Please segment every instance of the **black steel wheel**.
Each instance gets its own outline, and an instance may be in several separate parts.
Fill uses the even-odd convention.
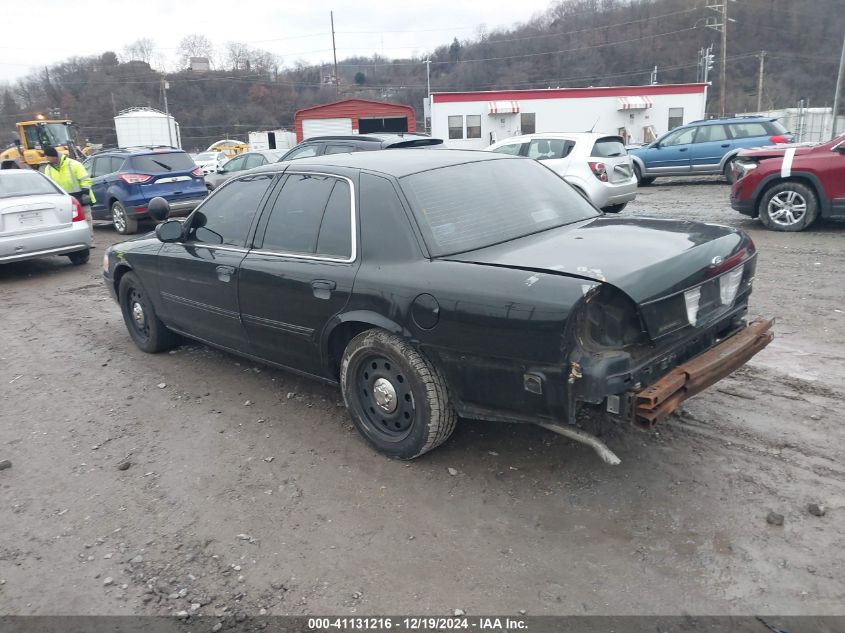
[[[141,350],[150,353],[160,352],[173,347],[178,341],[178,336],[172,332],[158,319],[153,306],[149,300],[135,272],[128,272],[121,278],[119,286],[119,300],[121,309],[128,332],[135,343]]]
[[[368,330],[352,339],[345,350],[341,364],[341,385],[346,405],[358,430],[372,446],[386,455],[401,459],[409,459],[419,456],[444,442],[454,430],[457,418],[441,375],[428,359],[402,338],[382,330]]]

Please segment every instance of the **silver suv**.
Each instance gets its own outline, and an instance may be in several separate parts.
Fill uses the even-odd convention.
[[[610,213],[618,213],[636,197],[637,183],[632,162],[621,137],[597,133],[541,133],[512,137],[493,144],[486,151],[525,156],[541,161],[583,194],[598,208]]]

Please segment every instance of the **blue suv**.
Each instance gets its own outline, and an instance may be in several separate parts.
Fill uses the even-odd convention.
[[[137,232],[139,219],[150,217],[147,212],[147,204],[154,196],[168,199],[172,215],[187,215],[206,197],[207,191],[202,171],[188,154],[181,150],[168,147],[156,148],[136,148],[109,150],[97,154],[87,159],[84,164],[93,180],[93,192],[97,202],[92,205],[93,219],[113,221],[115,229],[121,234],[132,234]]]
[[[740,149],[759,146],[793,142],[794,138],[775,118],[759,116],[743,116],[695,121],[672,130],[650,144],[629,150],[634,166],[634,170],[640,185],[650,184],[657,176],[676,176],[724,174],[729,183],[733,182],[732,163]]]

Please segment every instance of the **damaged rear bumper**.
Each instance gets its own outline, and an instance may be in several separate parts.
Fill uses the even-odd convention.
[[[768,345],[775,338],[772,329],[774,320],[758,318],[751,322],[743,329],[705,352],[678,366],[649,386],[641,390],[630,394],[631,409],[636,421],[647,426],[651,426],[664,420],[676,410],[682,402],[707,388],[735,371]]]

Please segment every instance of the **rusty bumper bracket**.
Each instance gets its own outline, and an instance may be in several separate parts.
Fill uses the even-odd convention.
[[[684,364],[679,366],[650,386],[634,394],[636,420],[648,426],[653,425],[664,420],[675,411],[684,400],[700,392],[735,371],[770,343],[774,337],[772,330],[774,319],[755,318],[746,328]]]

